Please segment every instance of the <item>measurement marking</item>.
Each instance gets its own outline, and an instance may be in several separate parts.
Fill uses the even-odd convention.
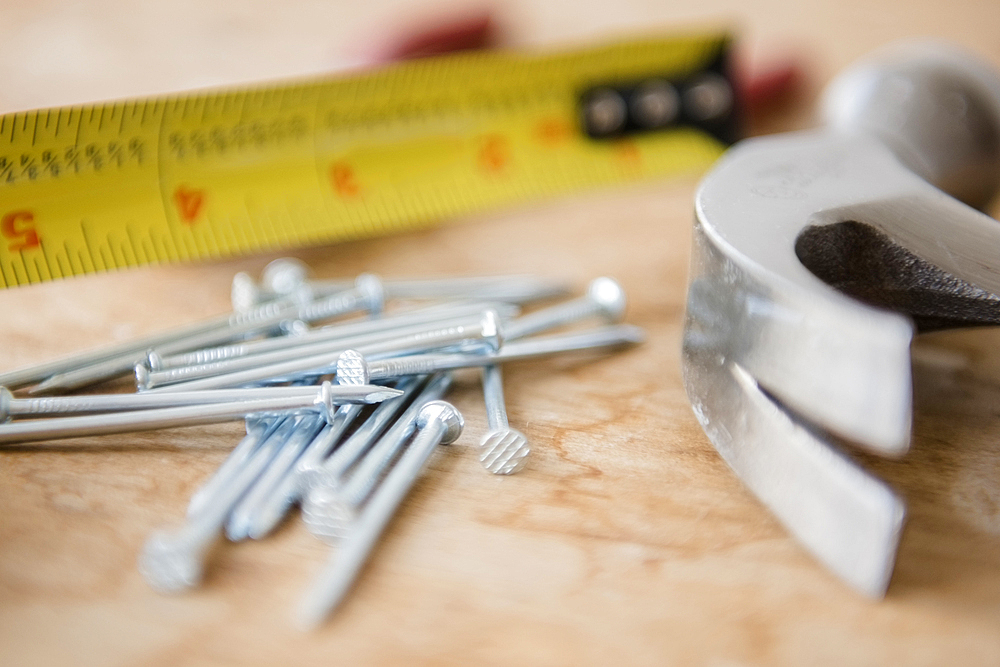
[[[173,255],[174,261],[180,261],[186,258],[184,254],[184,249],[179,238],[172,236],[163,237],[164,244],[169,243],[168,247]]]
[[[21,270],[24,275],[23,279],[19,276],[18,265],[12,262],[12,271],[13,271],[16,283],[18,285],[28,284],[30,281],[28,280],[26,271],[22,264]]]
[[[217,258],[221,256],[221,250],[213,229],[214,219],[206,213],[204,219],[203,224],[199,225],[198,233],[196,238],[206,249],[207,255],[212,258]]]
[[[245,224],[239,219],[235,219],[234,224],[238,230],[240,230],[246,240],[246,247],[252,251],[260,245],[259,239],[252,225]]]
[[[51,109],[47,110],[46,109],[45,118],[45,128],[48,129],[50,121],[51,111]],[[36,122],[37,124],[37,119]]]
[[[38,125],[38,117],[35,113],[31,142],[31,146],[34,147],[36,142]]]
[[[203,256],[208,250],[203,237],[201,226],[200,223],[197,229],[192,228],[188,237],[189,245],[194,246],[194,252],[191,257],[198,257]]]
[[[411,194],[412,198],[418,201],[416,208],[424,212],[424,217],[434,217],[444,215],[440,205],[431,199],[436,193],[414,190]]]
[[[292,226],[291,220],[288,225],[286,226],[279,223],[283,216],[281,211],[269,211],[267,215],[272,225],[275,228],[277,235],[276,241],[287,243],[295,243],[291,240],[290,233]]]
[[[393,223],[405,225],[413,216],[409,215],[402,203],[398,198],[387,198],[385,201],[386,214],[381,218],[376,220],[379,235],[386,235],[392,231]]]
[[[126,224],[125,228],[126,236],[134,258],[135,258],[137,264],[148,264],[148,258],[145,253],[143,248],[143,257],[140,259],[137,245],[136,245],[131,225]]]
[[[151,231],[150,242],[153,247],[154,254],[161,258],[165,258],[169,261],[170,256],[163,241],[163,237],[154,237]],[[156,243],[158,239],[160,243],[160,250],[158,253],[156,250]]]
[[[96,260],[100,258],[103,264],[104,258],[99,256],[99,253],[95,253],[86,228],[85,222],[81,221],[79,225],[82,233],[87,251],[90,257],[90,261],[96,270]],[[100,268],[106,272],[107,268],[106,264]]]
[[[249,219],[249,229],[254,249],[259,249],[267,245],[266,233],[259,220],[251,217]],[[249,215],[249,210],[246,214]]]
[[[231,219],[227,217],[224,221],[220,221],[220,232],[223,236],[231,250],[241,249],[240,245],[234,234]]]
[[[83,109],[81,108],[77,121],[76,130],[74,141],[74,146],[79,146],[80,140],[80,134],[83,123]],[[72,118],[72,108],[70,112]]]
[[[173,261],[180,261],[180,255],[175,240],[172,236],[161,236],[160,238],[161,246],[163,247],[165,256],[172,258]]]
[[[134,254],[130,254],[129,251],[127,239],[123,240],[119,240],[119,251],[123,258],[123,263],[125,267],[130,268],[136,267],[138,265]]]
[[[17,113],[15,112],[11,118],[11,126],[10,143],[13,144],[16,130]]]
[[[169,204],[171,197],[170,188],[166,181],[164,163],[168,152],[164,144],[166,131],[168,124],[167,104],[165,101],[163,112],[160,116],[157,136],[156,153],[157,159],[155,164],[160,193],[160,199],[161,209],[166,228],[176,249],[176,233],[169,208]]]
[[[118,131],[118,136],[121,137],[124,133],[124,126],[126,115],[125,113],[127,105],[123,103],[122,109]]]
[[[98,134],[102,129],[103,125],[103,121],[106,108],[103,104],[100,108],[100,112],[98,120],[98,129],[97,127]]]
[[[73,270],[71,262],[67,261],[63,259],[62,255],[57,253],[55,257],[60,273],[60,277],[66,277],[69,275],[76,275]]]
[[[228,220],[231,229],[233,230],[234,234],[242,238],[241,247],[246,250],[252,247],[249,239],[247,236],[245,226],[235,224],[231,215]]]
[[[152,238],[151,231],[147,230],[147,235],[139,239],[139,245],[143,252],[147,264],[162,264],[162,259],[157,254]]]
[[[182,235],[181,239],[184,245],[184,250],[187,254],[186,253],[185,259],[190,259],[197,256],[197,247],[189,235]]]
[[[150,229],[150,238],[149,242],[152,248],[153,254],[160,258],[160,261],[170,261],[168,253],[165,246],[162,241],[162,237],[158,237],[154,235],[154,231]],[[158,239],[160,247],[158,251],[156,247]]]
[[[140,119],[140,126],[144,125],[146,117],[146,113],[149,105],[145,102],[141,104],[141,110],[142,108]],[[154,105],[155,107],[155,102]]]
[[[321,112],[328,109],[323,104],[324,95],[321,91],[316,94],[312,123],[313,131],[312,144],[315,184],[320,194],[320,198],[329,220],[335,219],[331,205],[334,194],[324,185],[328,182],[327,171],[321,163],[319,144],[322,126],[320,116]]]
[[[46,262],[46,267],[49,274],[50,278],[56,277],[53,271],[53,265],[60,270],[59,278],[62,278],[61,271],[57,261],[54,263],[48,253],[46,245],[43,241],[39,241],[39,247]]]
[[[277,233],[272,220],[265,212],[255,215],[251,207],[249,196],[244,199],[244,207],[249,217],[257,222],[261,231],[265,242],[269,244],[276,240]]]
[[[253,236],[254,244],[255,248],[269,242],[269,235],[263,225],[263,221],[253,215],[248,197],[244,197],[243,203],[249,226]]]
[[[13,283],[8,279],[6,271],[3,265],[3,261],[0,261],[0,278],[2,278],[5,287],[16,285],[16,282]]]
[[[106,271],[110,271],[118,268],[112,253],[103,246],[98,246],[98,252]],[[109,259],[109,254],[110,256],[110,262]]]
[[[123,254],[119,262],[119,256],[115,254],[115,244],[112,233],[109,232],[105,237],[105,243],[113,263],[116,267],[120,267],[128,265]]]
[[[72,273],[76,276],[78,272],[74,269],[72,258],[72,253],[69,247],[69,242],[65,240],[63,242],[63,248]],[[83,273],[83,268],[81,264],[81,269],[78,273]]]
[[[243,124],[247,110],[247,103],[248,93],[245,91],[239,94],[238,94],[236,98],[239,102],[239,106],[238,119],[237,124]]]
[[[270,245],[278,244],[283,240],[283,233],[275,223],[274,219],[270,211],[264,211],[261,217],[266,224],[270,231],[268,242]]]
[[[34,266],[37,279],[35,282],[41,282],[46,279],[42,275],[41,265],[40,265],[37,257],[32,258],[32,263]],[[52,277],[49,271],[49,280]]]
[[[369,214],[363,226],[366,233],[374,236],[379,234],[382,228],[383,222],[389,215],[384,198],[371,203],[368,209]]]
[[[177,261],[188,259],[187,250],[184,246],[184,240],[180,237],[171,237],[170,239],[173,251]]]
[[[131,260],[129,264],[130,267],[137,267],[146,264],[140,258],[138,251],[133,243],[131,235],[126,225],[124,238],[121,242],[121,249],[126,258],[131,257]]]
[[[96,265],[90,257],[85,255],[81,249],[77,254],[80,261],[80,264],[86,272],[86,266],[89,261],[90,267],[89,272],[97,272],[98,270]]]
[[[205,226],[206,234],[210,236],[214,250],[211,254],[215,257],[219,257],[223,255],[222,246],[216,233],[216,226],[215,219],[210,217],[206,214]]]

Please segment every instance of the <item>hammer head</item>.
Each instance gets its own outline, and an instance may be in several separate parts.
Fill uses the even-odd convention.
[[[904,504],[885,484],[855,464],[836,443],[846,443],[885,456],[903,456],[909,447],[912,404],[909,348],[914,332],[949,327],[1000,323],[999,227],[997,222],[942,191],[943,186],[979,205],[996,189],[1000,168],[1000,80],[969,56],[939,47],[907,48],[911,56],[884,55],[843,75],[832,87],[827,129],[744,141],[732,149],[704,180],[696,197],[694,243],[683,350],[686,388],[698,419],[720,454],[800,541],[841,578],[869,596],[882,596],[889,582],[904,515]],[[886,85],[904,92],[886,95]]]

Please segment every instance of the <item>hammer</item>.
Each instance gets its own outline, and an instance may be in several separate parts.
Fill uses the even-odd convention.
[[[906,507],[889,486],[853,461],[844,447],[856,447],[883,457],[902,457],[909,448],[912,413],[910,346],[914,333],[948,328],[1000,324],[1000,223],[974,208],[986,204],[1000,185],[1000,75],[973,56],[941,43],[900,45],[875,55],[838,76],[826,89],[823,107],[825,128],[747,140],[734,146],[703,180],[696,195],[693,246],[683,345],[684,382],[696,416],[718,452],[756,496],[817,559],[855,589],[873,598],[883,596],[890,580]]]

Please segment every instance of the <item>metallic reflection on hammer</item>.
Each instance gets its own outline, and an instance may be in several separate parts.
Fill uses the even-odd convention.
[[[883,596],[890,579],[905,512],[904,503],[886,484],[857,465],[836,443],[844,441],[880,456],[899,457],[908,451],[912,416],[910,345],[914,332],[1000,323],[1000,223],[971,207],[985,205],[1000,185],[1000,75],[971,56],[936,43],[897,47],[841,74],[827,90],[824,106],[826,129],[743,141],[731,150],[704,180],[696,197],[696,221],[683,350],[686,389],[700,423],[723,458],[808,550],[847,583],[871,597]]]

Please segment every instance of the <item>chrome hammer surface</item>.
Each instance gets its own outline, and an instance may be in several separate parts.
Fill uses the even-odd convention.
[[[1000,323],[1000,224],[954,197],[979,206],[996,190],[1000,168],[1000,79],[972,57],[935,44],[889,51],[843,74],[828,90],[826,129],[750,140],[735,146],[705,178],[696,196],[694,242],[683,349],[686,388],[695,413],[713,444],[744,482],[818,559],[856,589],[875,598],[884,594],[890,579],[905,512],[904,504],[889,487],[851,460],[849,446],[897,458],[908,451],[912,416],[910,342],[917,331]]]

